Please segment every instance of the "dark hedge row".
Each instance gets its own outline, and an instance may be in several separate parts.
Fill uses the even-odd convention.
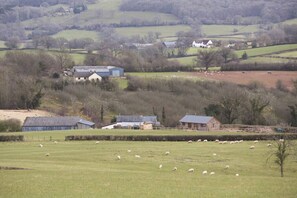
[[[16,136],[10,135],[12,136],[4,135],[2,136],[1,134],[0,138],[0,142],[4,142],[17,141],[24,141],[24,136],[20,135]]]
[[[182,135],[178,136],[153,136],[149,135],[139,136],[127,135],[129,136],[96,135],[71,136],[66,136],[65,139],[67,141],[87,141],[92,140],[121,141],[190,141],[188,140],[196,141],[200,139],[203,140],[207,139],[209,141],[214,141],[218,139],[218,140],[223,141],[229,141],[244,140],[248,141],[257,140],[270,140],[283,139],[284,137],[287,139],[297,139],[297,134],[285,134],[287,135],[281,134],[267,134],[265,135],[262,134],[258,135],[204,135],[186,136]]]

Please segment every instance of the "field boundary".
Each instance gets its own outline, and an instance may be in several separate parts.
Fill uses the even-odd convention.
[[[20,141],[24,141],[24,136],[22,135],[16,135],[18,136],[12,135],[0,135],[0,142],[5,142]]]
[[[90,141],[94,140],[115,141],[196,141],[200,140],[215,141],[217,140],[222,141],[229,141],[244,140],[248,141],[257,140],[274,140],[286,138],[287,139],[297,139],[297,134],[260,134],[254,135],[173,135],[175,136],[167,135],[161,135],[163,136],[157,135],[129,135],[125,136],[103,135],[85,135],[67,136],[65,137],[65,141]]]

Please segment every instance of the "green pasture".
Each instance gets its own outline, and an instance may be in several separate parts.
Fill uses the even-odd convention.
[[[257,25],[249,25],[245,26],[241,25],[202,25],[201,27],[202,33],[208,36],[213,35],[220,35],[237,34],[248,33],[257,32],[259,29]],[[236,29],[237,31],[235,32],[234,30]]]
[[[281,53],[277,54],[276,56],[282,57],[297,58],[297,50],[295,51],[293,51]]]
[[[267,56],[263,57],[253,57],[249,58],[246,60],[241,60],[241,63],[286,63],[290,61],[291,60],[279,58],[267,57],[269,56],[265,57]]]
[[[78,30],[65,30],[58,33],[53,36],[55,38],[63,37],[69,40],[74,39],[90,38],[94,40],[94,41],[98,41],[100,39],[99,37],[99,33],[94,31]]]
[[[0,39],[0,48],[5,48],[6,46],[5,45],[5,41],[1,41]]]
[[[106,10],[116,10],[116,11],[118,10],[120,5],[122,1],[123,0],[100,0],[98,1],[94,4],[89,4],[88,6],[88,10],[97,10],[101,9]]]
[[[181,78],[192,78],[189,74],[189,72],[130,72],[128,73],[127,71],[126,75],[134,76],[144,78],[160,78],[164,79]]]
[[[251,198],[255,197],[268,198],[277,198],[282,197],[295,198],[297,193],[296,185],[297,181],[297,161],[293,158],[288,158],[285,167],[285,177],[281,179],[278,168],[272,161],[265,162],[270,149],[265,145],[269,142],[244,142],[240,144],[220,144],[212,142],[194,142],[190,144],[186,142],[118,142],[100,141],[97,145],[95,141],[67,142],[61,140],[56,143],[52,141],[14,142],[0,143],[0,167],[11,167],[24,168],[24,170],[0,170],[0,197],[39,197],[155,197],[201,197],[205,198],[226,197],[238,197]],[[254,150],[249,149],[250,145],[256,145]],[[208,171],[208,175],[201,175],[204,170]],[[194,172],[188,172],[189,168],[194,168]],[[172,171],[173,167],[177,167],[177,171]],[[68,133],[73,135],[73,130]],[[44,147],[39,147],[40,142]],[[226,164],[231,167],[226,169]],[[210,175],[210,171],[216,174]],[[140,158],[134,156],[139,154]],[[169,155],[164,154],[169,151]],[[162,164],[162,168],[158,167]]]
[[[254,48],[250,49],[242,50],[235,51],[235,53],[239,56],[237,57],[241,57],[244,52],[246,52],[247,53],[249,57],[256,56],[265,55],[275,53],[281,53],[279,52],[290,50],[297,49],[297,44],[287,44],[285,45],[278,45],[266,47]]]
[[[175,26],[159,26],[141,27],[132,27],[120,28],[116,28],[116,32],[121,35],[124,36],[131,36],[135,35],[144,36],[148,34],[150,32],[159,32],[161,33],[160,37],[166,37],[175,36],[177,32],[182,31],[189,31],[190,29],[190,27],[185,25],[177,25]]]
[[[167,60],[173,61],[177,61],[182,65],[184,65],[195,66],[196,64],[197,57],[195,56],[190,56],[186,57],[176,58],[171,58]]]
[[[293,19],[287,20],[281,23],[284,23],[282,24],[292,25],[296,25],[297,23],[297,18]]]

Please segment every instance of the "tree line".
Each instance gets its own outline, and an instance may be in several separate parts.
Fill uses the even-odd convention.
[[[120,7],[121,11],[148,11],[168,13],[175,15],[183,22],[189,24],[194,24],[198,23],[207,24],[222,24],[243,25],[265,23],[274,23],[297,17],[297,15],[295,11],[297,7],[297,2],[292,0],[268,1],[263,0],[259,1],[250,1],[247,4],[245,0],[227,0],[223,1],[211,0],[206,1],[204,0],[124,0]]]

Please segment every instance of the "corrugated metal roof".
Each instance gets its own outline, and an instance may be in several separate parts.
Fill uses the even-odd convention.
[[[120,115],[116,117],[118,123],[119,122],[147,122],[156,123],[157,121],[157,117],[155,116],[147,116],[131,115]]]
[[[69,116],[65,116],[67,117],[27,117],[23,125],[23,127],[34,127],[53,126],[74,126],[78,123],[87,124],[85,125],[93,126],[95,123],[87,121],[79,117]]]
[[[207,116],[203,116],[191,115],[187,115],[183,117],[180,121],[180,122],[191,123],[207,124],[213,117]]]

